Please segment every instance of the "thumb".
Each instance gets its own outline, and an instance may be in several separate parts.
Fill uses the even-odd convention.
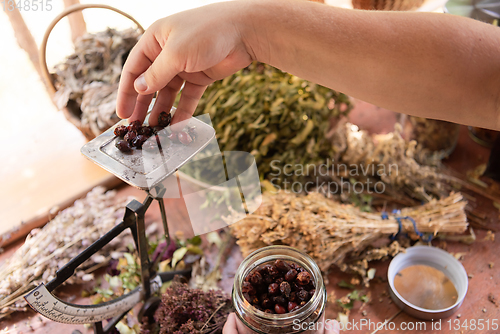
[[[180,66],[177,66],[180,60],[167,49],[169,48],[164,48],[146,71],[137,78],[134,83],[134,87],[137,92],[142,95],[148,95],[160,90],[166,86],[177,74],[181,72]]]

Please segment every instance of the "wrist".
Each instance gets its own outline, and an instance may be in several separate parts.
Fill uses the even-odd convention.
[[[277,42],[275,37],[277,26],[273,20],[276,20],[276,13],[278,9],[280,1],[275,2],[273,1],[250,0],[246,1],[240,1],[242,14],[236,19],[236,23],[239,29],[241,35],[241,39],[246,50],[251,57],[253,61],[257,61],[270,64],[271,56],[274,52],[274,46]],[[285,36],[280,36],[281,41]]]
[[[318,10],[317,6],[326,6],[302,0],[248,0],[238,2],[243,5],[241,9],[244,14],[239,17],[236,24],[240,27],[242,35],[242,40],[248,52],[252,57],[253,60],[269,64],[282,69],[286,69],[296,63],[301,53],[299,49],[311,43],[311,36],[304,33],[304,27],[307,23],[306,17],[310,16],[312,12]]]

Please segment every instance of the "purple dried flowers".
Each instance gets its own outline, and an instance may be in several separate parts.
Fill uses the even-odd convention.
[[[154,316],[155,321],[153,324],[143,323],[141,333],[157,333],[161,334],[174,333],[183,333],[196,334],[207,333],[217,328],[221,329],[226,321],[228,315],[232,310],[232,303],[230,298],[222,291],[209,290],[207,293],[200,289],[191,289],[187,284],[180,282],[180,279],[176,277],[171,285],[162,296],[162,300]]]

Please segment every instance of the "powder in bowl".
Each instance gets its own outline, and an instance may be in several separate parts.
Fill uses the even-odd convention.
[[[458,296],[457,290],[452,281],[441,271],[430,266],[424,265],[412,265],[399,271],[394,278],[394,286],[397,291],[405,300],[414,305],[429,310],[439,310],[448,308],[456,303]]]

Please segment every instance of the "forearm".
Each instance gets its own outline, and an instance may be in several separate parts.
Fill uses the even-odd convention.
[[[246,32],[248,43],[256,59],[301,77],[394,111],[490,128],[500,129],[500,30],[496,27],[463,18],[443,14],[361,11],[348,10],[301,1],[252,1],[248,15],[250,23]]]

